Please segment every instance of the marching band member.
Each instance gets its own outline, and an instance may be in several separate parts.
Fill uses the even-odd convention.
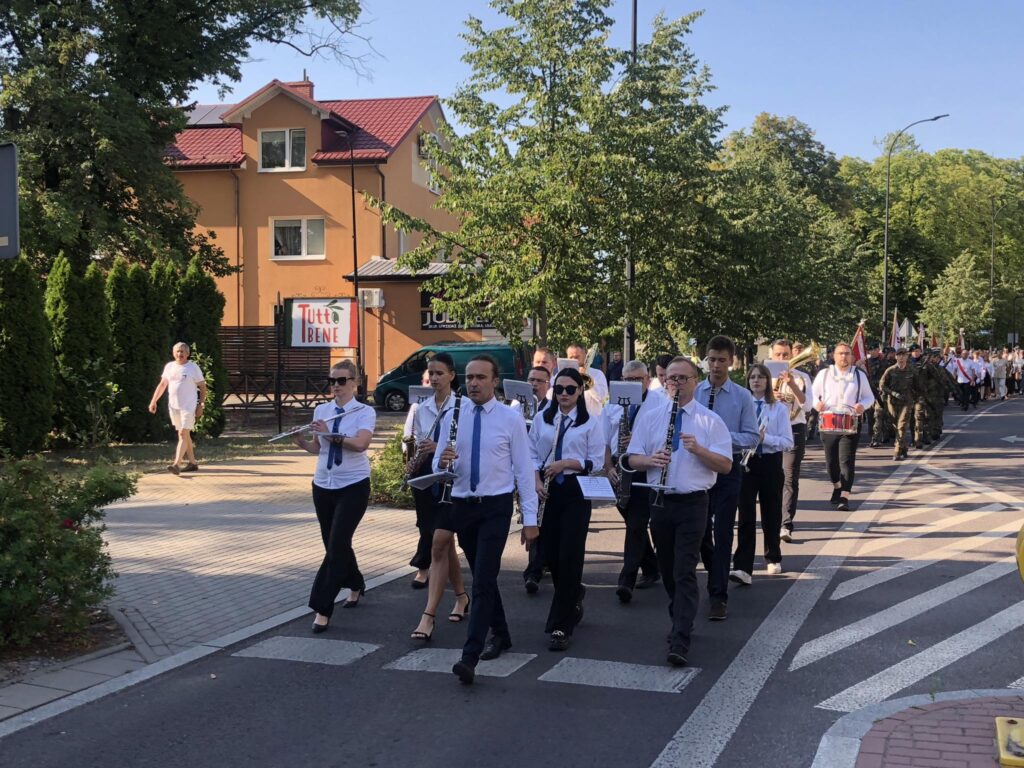
[[[740,462],[743,451],[756,445],[758,437],[753,398],[748,390],[731,381],[728,370],[735,356],[735,344],[727,336],[715,336],[708,343],[707,358],[709,377],[696,388],[695,398],[724,421],[731,435],[732,445],[732,469],[719,475],[709,495],[708,520],[701,549],[701,558],[708,575],[708,589],[710,600],[708,619],[715,621],[727,619],[727,595],[733,538],[742,473]]]
[[[595,396],[596,404],[601,405],[607,401],[609,393],[607,381],[603,372],[595,367],[586,367],[587,350],[580,344],[572,344],[567,347],[566,357],[575,361],[579,364],[581,373],[585,373],[589,376],[593,383],[593,391]]]
[[[367,508],[370,490],[370,463],[366,451],[371,441],[375,425],[375,410],[354,400],[359,376],[355,365],[347,359],[332,366],[327,379],[334,399],[318,405],[313,414],[313,439],[308,441],[300,432],[293,439],[299,447],[318,457],[312,488],[313,501],[325,550],[325,556],[316,575],[310,594],[309,607],[316,612],[312,628],[314,634],[326,631],[340,590],[347,587],[351,592],[343,607],[352,608],[357,606],[365,589],[365,582],[359,570],[352,544],[353,535]]]
[[[497,658],[512,644],[497,581],[513,511],[513,491],[518,488],[523,519],[522,541],[529,546],[537,536],[537,492],[539,484],[530,455],[530,446],[523,418],[498,402],[493,395],[500,377],[498,365],[490,355],[476,355],[467,365],[464,378],[467,396],[454,427],[454,411],[444,416],[441,426],[442,442],[438,444],[434,459],[435,471],[446,470],[456,474],[451,487],[452,520],[473,575],[472,602],[474,607],[469,617],[466,640],[460,660],[453,665],[452,671],[464,685],[473,683],[477,661]]]
[[[623,547],[623,564],[618,579],[616,594],[621,603],[631,602],[634,589],[647,589],[659,580],[658,565],[649,534],[649,492],[645,487],[631,490],[626,508],[617,505],[617,509],[622,516],[626,525]],[[642,403],[629,406],[626,418],[630,433],[639,413],[665,399],[663,392],[656,392],[650,389],[651,379],[645,364],[637,359],[625,364],[622,374],[622,381],[640,383],[642,387]],[[602,414],[606,438],[605,465],[609,479],[617,487],[622,475],[612,459],[619,451],[620,439],[625,439],[627,435],[620,436],[623,413],[623,406],[610,402]],[[642,576],[638,581],[637,576],[642,572]]]
[[[543,546],[541,536],[534,540],[529,550],[527,566],[523,573],[524,584],[526,592],[531,595],[537,594],[544,571]],[[546,406],[550,391],[550,378],[552,374],[546,366],[536,365],[528,371],[527,380],[531,387],[538,404],[538,411]],[[520,404],[517,402],[512,404],[513,409]],[[555,358],[550,357],[553,364]]]
[[[693,399],[700,371],[688,358],[677,357],[667,366],[666,387],[669,398],[653,402],[637,416],[626,455],[622,460],[624,470],[646,471],[648,483],[667,485],[663,506],[651,508],[651,528],[664,585],[670,601],[669,610],[672,622],[667,660],[673,666],[687,665],[692,628],[699,603],[696,569],[708,515],[708,493],[719,475],[728,475],[732,468],[732,440],[723,419]]]
[[[748,450],[746,469],[741,482],[737,544],[729,579],[744,585],[751,585],[756,544],[756,502],[760,500],[761,524],[767,573],[781,574],[781,560],[780,533],[782,522],[783,452],[792,450],[794,445],[793,433],[790,423],[790,408],[775,399],[769,370],[763,365],[757,364],[749,369],[747,377],[748,387],[755,400],[755,414],[759,427],[760,442],[756,449]]]
[[[654,391],[663,390],[665,385],[665,378],[667,366],[673,358],[673,355],[667,354],[662,354],[655,357],[654,368],[655,375],[651,382],[650,389]]]
[[[816,411],[820,412],[842,405],[851,408],[858,418],[864,414],[865,409],[873,405],[875,400],[865,373],[852,364],[852,349],[849,344],[842,342],[834,347],[834,364],[820,370],[814,380],[813,389]],[[845,511],[849,509],[849,494],[854,483],[856,453],[859,441],[859,428],[855,434],[821,433],[825,456],[827,472],[834,488],[830,501],[835,509]]]
[[[592,509],[591,501],[585,500],[575,476],[600,470],[604,464],[604,433],[601,420],[588,414],[582,377],[577,370],[566,368],[557,373],[553,390],[553,397],[547,407],[535,417],[530,433],[531,457],[542,475],[546,495],[541,493],[544,513],[541,528],[546,564],[552,575],[554,592],[545,630],[550,636],[549,650],[562,651],[569,647],[575,626],[583,616],[582,600],[585,591],[582,580],[586,540]]]
[[[428,588],[428,598],[418,626],[411,634],[411,639],[423,642],[429,642],[434,631],[436,612],[444,593],[446,583],[450,582],[455,593],[456,603],[449,615],[449,621],[460,623],[470,611],[470,599],[466,592],[453,532],[453,523],[443,506],[438,504],[440,489],[436,483],[433,487],[421,490],[413,489],[419,535],[417,551],[410,565],[420,569],[420,573],[413,581],[413,587],[421,583]],[[427,474],[432,470],[429,458],[435,454],[441,434],[441,415],[454,406],[453,390],[457,390],[459,385],[454,360],[448,353],[442,352],[435,355],[428,364],[429,381],[435,392],[434,397],[411,407],[406,429],[420,438],[416,449],[427,457],[417,475]]]
[[[782,401],[789,406],[790,424],[794,443],[792,448],[783,452],[783,465],[784,479],[782,501],[783,515],[781,541],[792,542],[795,516],[799,497],[799,483],[802,464],[805,453],[807,437],[807,415],[813,410],[811,392],[813,383],[809,375],[797,368],[780,374],[775,383]],[[775,361],[787,361],[792,359],[792,345],[788,339],[780,338],[772,344],[771,359]]]

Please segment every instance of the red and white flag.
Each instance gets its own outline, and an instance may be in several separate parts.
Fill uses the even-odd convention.
[[[867,358],[864,327],[865,320],[862,320],[856,329],[855,334],[851,342],[851,346],[853,354],[853,361],[854,363]]]

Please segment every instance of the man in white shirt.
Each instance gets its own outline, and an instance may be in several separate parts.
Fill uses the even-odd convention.
[[[189,359],[190,349],[187,343],[177,342],[172,349],[173,360],[165,365],[159,382],[154,392],[148,409],[150,413],[156,413],[158,400],[168,389],[168,406],[171,421],[178,435],[178,440],[174,462],[166,467],[173,474],[198,471],[191,432],[202,415],[207,392],[207,386],[201,369]]]
[[[596,397],[597,403],[602,404],[607,400],[609,392],[606,378],[603,372],[596,368],[586,366],[586,361],[587,351],[581,344],[572,344],[567,349],[566,354],[567,358],[575,360],[579,365],[581,373],[585,373],[590,377],[593,382],[593,392]]]
[[[732,441],[730,433],[722,419],[694,399],[694,391],[699,380],[699,369],[687,358],[677,357],[667,366],[666,387],[669,396],[677,399],[677,413],[671,443],[666,446],[666,437],[674,403],[666,400],[638,415],[623,464],[623,470],[647,471],[647,483],[661,484],[664,470],[664,494],[659,504],[651,501],[651,528],[664,585],[669,596],[672,621],[667,662],[674,666],[686,666],[693,623],[700,602],[696,570],[708,514],[708,492],[720,474],[728,474],[732,468]]]
[[[499,379],[498,364],[489,355],[477,355],[467,364],[464,379],[468,401],[463,399],[454,447],[445,441],[438,444],[434,459],[435,471],[446,469],[455,474],[451,492],[455,530],[473,573],[472,604],[462,657],[451,669],[464,685],[473,683],[477,661],[495,659],[512,644],[497,581],[513,511],[513,491],[518,489],[523,520],[522,539],[529,547],[539,534],[537,518],[539,480],[531,459],[527,432],[522,416],[494,399],[494,391]],[[442,419],[440,435],[450,435],[453,410]]]
[[[953,375],[961,389],[961,406],[963,411],[967,411],[973,399],[973,393],[975,389],[976,373],[972,362],[969,358],[969,353],[967,349],[963,349],[959,357],[953,356],[946,368]]]

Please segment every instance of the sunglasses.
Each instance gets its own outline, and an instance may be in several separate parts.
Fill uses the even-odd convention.
[[[553,390],[555,395],[562,395],[563,393],[571,396],[576,394],[578,390],[578,385],[554,385]]]
[[[327,382],[328,380],[329,385],[335,385],[342,386],[346,385],[350,381],[355,381],[354,377],[349,377],[344,376],[340,377],[328,377]]]

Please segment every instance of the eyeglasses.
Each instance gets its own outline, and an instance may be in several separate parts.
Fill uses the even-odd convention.
[[[626,382],[635,382],[642,383],[646,377],[640,376],[638,377],[623,377],[622,380]]]
[[[576,394],[578,390],[578,385],[556,385],[553,388],[555,396],[565,394],[571,396]]]
[[[698,377],[686,375],[676,375],[674,376],[667,376],[666,379],[668,381],[679,384],[684,384],[692,379],[696,379]]]
[[[350,381],[355,381],[354,377],[347,377],[344,376],[340,377],[328,377],[327,382],[328,380],[329,385],[335,385],[342,386],[346,385]]]
[[[530,384],[536,384],[549,383],[549,379],[537,378],[528,378],[527,381]]]

